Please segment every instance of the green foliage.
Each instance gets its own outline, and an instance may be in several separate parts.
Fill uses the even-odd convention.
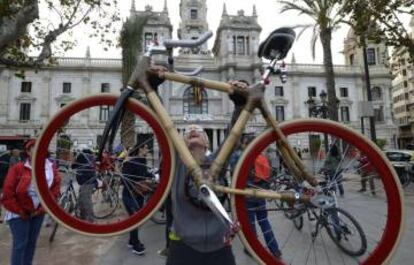
[[[143,33],[144,27],[150,15],[146,16],[140,17],[137,16],[133,17],[125,22],[122,29],[120,36],[119,43],[122,49],[122,81],[125,87],[126,86],[130,76],[132,73],[137,63],[138,58],[142,50]],[[124,147],[132,147],[135,142],[135,134],[134,130],[129,129],[133,128],[135,121],[135,117],[131,112],[127,111],[124,116],[122,121],[121,128],[121,141]],[[142,99],[142,96],[137,93],[133,94],[137,98]]]
[[[378,138],[377,138],[375,143],[376,143],[378,147],[382,150],[384,150],[385,145],[387,144],[387,140],[386,139]]]
[[[128,19],[124,24],[121,33],[119,43],[122,49],[122,80],[124,85],[126,85],[131,74],[136,65],[139,54],[142,50],[143,32],[144,27],[149,17],[145,16],[141,17],[136,16],[131,19]]]
[[[73,31],[78,25],[83,24],[84,29],[91,31],[90,37],[97,37],[105,49],[116,44],[112,42],[115,31],[116,23],[120,21],[119,13],[116,0],[4,0],[0,0],[0,63],[10,67],[24,68],[25,67],[37,67],[54,62],[53,56],[58,53],[65,52],[73,48],[76,43],[73,37]],[[35,55],[34,58],[28,55]]]
[[[342,6],[340,1],[332,0],[279,0],[277,1],[283,5],[281,11],[281,12],[294,11],[307,16],[313,20],[313,24],[301,25],[297,25],[296,28],[302,28],[298,35],[298,39],[306,29],[312,29],[311,48],[312,55],[315,59],[316,42],[320,39],[323,49],[323,63],[325,68],[328,99],[328,113],[329,119],[337,121],[338,119],[338,109],[335,86],[335,77],[333,64],[331,43],[332,39],[332,33],[337,29],[343,18]]]
[[[344,13],[350,16],[349,24],[354,28],[356,35],[365,36],[369,39],[378,42],[383,42],[390,46],[400,49],[402,49],[409,53],[412,60],[414,59],[414,41],[411,37],[408,30],[403,24],[400,17],[407,15],[414,16],[414,0],[377,0],[373,1],[363,0],[344,0]]]

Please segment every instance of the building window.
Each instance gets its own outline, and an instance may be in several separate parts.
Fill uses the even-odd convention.
[[[384,122],[384,115],[383,106],[382,106],[378,108],[375,108],[374,111],[374,117],[376,122]]]
[[[157,42],[158,41],[158,37],[157,33],[146,32],[144,35],[144,50],[147,51],[150,45]]]
[[[101,92],[104,93],[109,93],[110,91],[110,84],[108,83],[102,83],[101,86]]]
[[[340,108],[341,112],[341,121],[344,122],[350,122],[350,120],[349,107],[345,106]]]
[[[198,17],[198,13],[197,9],[191,9],[190,11],[190,15],[191,19],[197,19]]]
[[[109,116],[113,108],[114,107],[108,106],[102,106],[100,107],[99,116],[99,121],[102,122],[106,122],[109,118]]]
[[[285,120],[285,117],[284,106],[276,106],[276,120],[280,122]]]
[[[403,69],[402,71],[402,75],[405,76],[407,76],[407,73],[406,69]]]
[[[65,82],[63,84],[63,93],[71,93],[71,83]]]
[[[250,53],[250,38],[247,36],[233,36],[233,54],[236,55],[249,55]]]
[[[284,95],[284,93],[283,86],[275,86],[275,96],[283,97]]]
[[[308,97],[316,97],[316,87],[308,87]]]
[[[22,82],[21,85],[21,92],[24,93],[31,93],[32,89],[32,82]]]
[[[382,100],[382,91],[380,87],[373,87],[372,90],[372,100]]]
[[[340,87],[340,96],[343,97],[348,97],[348,88],[346,87]]]
[[[194,90],[193,87],[190,87],[185,90],[183,97],[183,110],[184,114],[207,114],[208,112],[208,98],[207,93],[205,89],[201,89],[202,102],[199,105],[195,100]]]
[[[406,81],[403,82],[404,88],[407,88],[408,86],[408,82]]]
[[[237,54],[242,55],[246,54],[245,53],[245,43],[244,39],[246,39],[242,36],[238,36],[237,39]]]
[[[368,65],[375,65],[376,63],[376,58],[375,49],[373,48],[367,48],[367,59]]]
[[[31,106],[31,104],[29,103],[21,103],[20,106],[20,113],[19,120],[22,121],[26,121],[30,120]]]

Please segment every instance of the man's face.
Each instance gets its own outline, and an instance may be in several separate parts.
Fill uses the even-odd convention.
[[[208,141],[204,131],[203,130],[201,126],[195,125],[189,125],[186,129],[185,133],[184,138],[186,144],[190,149],[199,148],[207,148],[208,144]]]

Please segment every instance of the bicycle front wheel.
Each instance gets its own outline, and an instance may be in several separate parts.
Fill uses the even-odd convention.
[[[335,202],[334,207],[345,209],[358,221],[367,238],[367,244],[366,251],[357,257],[349,256],[338,248],[331,240],[325,231],[318,231],[316,239],[311,236],[315,234],[315,221],[305,219],[301,231],[297,230],[291,220],[285,217],[284,212],[275,210],[275,203],[270,200],[266,200],[266,214],[261,213],[255,223],[250,223],[249,218],[256,214],[253,209],[247,209],[246,198],[241,195],[233,195],[232,202],[234,217],[240,222],[241,228],[240,238],[259,262],[266,264],[331,264],[381,264],[387,261],[395,249],[400,237],[403,225],[403,204],[402,191],[397,177],[394,170],[380,150],[369,140],[355,131],[335,122],[324,120],[307,119],[283,123],[280,127],[291,145],[298,148],[302,151],[302,160],[306,170],[322,181],[326,183],[324,190]],[[277,170],[284,169],[283,163],[279,162],[280,154],[276,146],[277,137],[272,130],[268,130],[251,142],[240,159],[236,168],[233,187],[239,189],[249,188],[248,183],[249,175],[258,155],[262,154],[267,157],[271,166]],[[270,243],[273,240],[260,235],[274,234],[284,261],[277,259],[271,250],[276,247]],[[297,192],[305,192],[307,188],[301,183],[291,183]],[[293,208],[303,211],[307,206],[296,202]],[[263,228],[261,234],[258,229],[252,229],[252,225],[258,225]],[[334,155],[337,159],[331,159]]]
[[[65,106],[54,116],[46,127],[37,141],[34,162],[34,177],[42,203],[50,214],[61,224],[74,231],[90,235],[115,235],[131,230],[146,221],[161,205],[167,194],[172,182],[173,167],[175,158],[172,145],[158,120],[150,109],[135,99],[129,99],[123,107],[132,114],[130,121],[115,132],[113,149],[108,143],[104,143],[105,160],[98,161],[95,150],[101,140],[101,136],[107,120],[118,98],[115,94],[101,94],[81,99]],[[71,168],[76,177],[77,182],[74,186],[77,200],[76,208],[80,214],[73,215],[54,200],[49,191],[45,169],[46,159],[52,160],[56,164]],[[160,170],[159,180],[153,182],[150,172]],[[112,189],[112,183],[119,183],[122,188]],[[147,194],[151,194],[150,198],[144,202],[142,198]],[[122,147],[129,148],[127,157]],[[64,184],[69,175],[62,175]],[[112,176],[111,183],[103,176]],[[117,206],[122,197],[123,207]],[[98,188],[99,193],[92,192]]]

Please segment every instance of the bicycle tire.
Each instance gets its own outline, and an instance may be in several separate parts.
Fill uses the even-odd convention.
[[[159,225],[163,225],[167,223],[166,214],[166,213],[165,209],[160,209],[152,215],[150,219],[152,222]]]
[[[401,182],[401,184],[403,187],[404,188],[405,188],[410,184],[411,180],[410,174],[408,172],[404,172],[399,178]]]
[[[48,189],[44,168],[49,148],[56,148],[56,144],[55,140],[59,139],[61,132],[72,128],[80,131],[77,126],[81,125],[86,126],[93,125],[98,126],[98,130],[92,131],[89,127],[83,132],[88,136],[86,133],[95,133],[91,135],[98,137],[99,129],[98,114],[104,107],[107,111],[114,106],[118,98],[115,94],[102,94],[86,97],[75,101],[67,105],[57,112],[44,129],[37,141],[35,152],[33,176],[38,190],[40,199],[46,210],[61,224],[73,231],[88,235],[105,236],[109,236],[121,234],[131,230],[145,222],[161,205],[165,199],[171,186],[175,162],[175,153],[169,138],[165,133],[158,119],[148,107],[134,99],[129,98],[124,105],[126,109],[134,114],[138,121],[147,131],[151,131],[153,138],[157,145],[159,157],[162,157],[163,161],[160,167],[162,173],[159,184],[154,188],[152,197],[137,211],[131,215],[122,211],[122,218],[106,218],[102,222],[82,220],[64,211],[53,199]],[[80,123],[79,120],[89,115],[94,116],[98,119],[96,120]],[[65,150],[67,154],[71,154],[73,150],[68,148],[75,148],[71,142],[67,145],[68,150]],[[135,128],[128,128],[131,130]]]
[[[97,189],[95,189],[94,194],[93,192],[92,197],[96,200],[101,200],[105,201],[106,204],[109,204],[109,208],[102,212],[97,211],[97,209],[94,209],[93,213],[93,217],[97,219],[104,219],[109,217],[114,214],[116,210],[119,205],[119,198],[116,193],[112,188],[108,187],[107,186],[107,190]],[[101,194],[101,196],[98,195]]]
[[[360,239],[360,244],[360,248],[355,250],[348,248],[343,244],[344,240],[343,236],[337,232],[335,228],[338,224],[332,224],[334,226],[332,230],[331,225],[327,222],[324,223],[324,226],[329,236],[340,249],[347,254],[351,256],[361,256],[366,252],[367,248],[367,239],[363,230],[360,225],[352,215],[346,211],[340,208],[329,208],[324,210],[328,216],[338,216],[340,222],[342,219],[342,215],[349,219],[354,227],[355,227]],[[354,246],[359,245],[355,243],[356,244],[351,244]],[[333,219],[332,222],[336,222]],[[332,218],[335,219],[335,217]]]
[[[63,209],[67,211],[71,211],[72,205],[71,207],[71,203],[67,195],[63,195],[59,201],[59,203],[62,207]],[[56,233],[58,229],[59,223],[55,221],[54,222],[54,227],[53,225],[52,231],[49,237],[49,243],[52,243],[54,240]]]
[[[388,261],[395,249],[401,235],[403,224],[403,203],[402,190],[394,170],[380,150],[369,140],[355,131],[340,124],[331,121],[312,119],[303,119],[283,123],[279,126],[290,142],[297,143],[300,136],[309,141],[301,141],[302,146],[314,144],[310,135],[321,137],[327,136],[326,140],[333,142],[338,141],[347,151],[343,156],[350,160],[355,159],[357,155],[365,155],[372,164],[375,171],[379,176],[375,181],[380,182],[378,196],[384,196],[385,200],[380,200],[373,197],[376,203],[380,204],[383,213],[377,215],[383,219],[377,221],[384,226],[379,226],[376,230],[375,241],[369,244],[367,254],[350,262],[362,264],[381,264]],[[268,264],[283,264],[283,262],[277,259],[267,250],[266,245],[261,238],[254,233],[250,225],[245,202],[245,197],[241,195],[233,195],[232,203],[234,218],[240,222],[241,230],[239,235],[245,247],[249,249],[259,263]],[[252,141],[247,148],[238,162],[233,179],[232,188],[243,189],[247,187],[248,174],[257,156],[266,149],[273,148],[277,139],[273,131],[269,129]],[[299,257],[300,252],[299,248],[308,248],[310,253],[301,253],[320,258],[324,255],[330,258],[328,254],[318,255],[317,251],[322,251],[323,248],[319,249],[306,246],[313,244],[302,230],[302,236],[286,238],[289,242],[283,241],[285,246],[291,246],[282,250],[284,259],[305,259],[306,257]],[[362,202],[372,200],[363,194],[357,192],[356,186],[360,184],[360,177],[355,169],[354,175],[349,175],[353,182],[349,184],[349,195],[341,198],[341,202],[351,204],[353,196],[360,200],[348,207],[347,211],[352,206],[354,210],[352,214],[358,211],[358,215],[363,218],[364,211],[371,214],[376,214],[373,210],[369,212],[370,208],[365,209]],[[274,225],[279,233],[291,230],[283,226],[283,220],[279,218],[275,211],[274,216],[268,218],[272,221],[277,220]],[[324,159],[309,152],[308,156],[317,159]],[[363,223],[364,228],[370,227],[371,220]],[[304,166],[315,169],[314,165],[308,162]],[[321,140],[317,148],[322,149],[323,145]],[[350,165],[348,170],[353,170]],[[302,262],[295,262],[296,265]],[[353,151],[348,154],[348,150]]]

